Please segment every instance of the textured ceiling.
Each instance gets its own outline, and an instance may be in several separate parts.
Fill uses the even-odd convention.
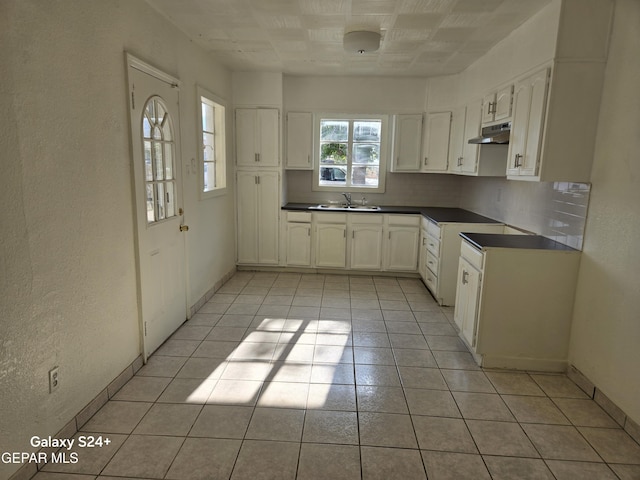
[[[179,0],[147,0],[149,4],[220,61],[235,70],[262,70],[304,75],[394,75],[429,76],[456,73],[463,70],[551,0]],[[376,52],[360,54],[345,53],[342,42],[344,33],[353,30],[373,30],[382,33],[381,48]]]

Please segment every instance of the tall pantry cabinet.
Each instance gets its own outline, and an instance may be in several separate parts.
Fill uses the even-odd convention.
[[[279,260],[280,166],[279,139],[280,121],[278,108],[237,108],[235,114],[236,160],[237,229],[237,263],[247,265],[277,265]]]

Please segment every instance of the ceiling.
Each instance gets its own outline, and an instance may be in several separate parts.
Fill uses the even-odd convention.
[[[221,62],[234,70],[251,70],[274,71],[295,75],[347,75],[430,76],[456,73],[463,70],[552,0],[179,0],[147,0],[150,5],[166,17],[196,43],[202,46]],[[355,30],[369,30],[381,32],[381,48],[376,52],[360,54],[345,52],[342,42],[344,33]]]

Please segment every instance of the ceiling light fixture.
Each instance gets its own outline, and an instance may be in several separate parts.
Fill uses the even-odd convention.
[[[371,31],[353,31],[345,33],[343,41],[344,47],[347,52],[363,54],[373,52],[378,50],[380,45],[381,35],[380,33]]]

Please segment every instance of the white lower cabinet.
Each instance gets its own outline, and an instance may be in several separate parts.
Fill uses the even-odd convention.
[[[380,270],[382,266],[383,238],[383,215],[357,214],[351,217],[350,225],[351,237],[350,260],[349,265],[351,269],[368,270]]]
[[[420,215],[373,214],[369,213],[323,213],[313,213],[312,233],[312,268],[331,268],[376,271],[416,272],[418,264],[420,225]]]
[[[573,303],[580,257],[580,252],[575,250],[540,249],[530,248],[510,248],[503,246],[484,246],[480,249],[463,240],[461,247],[458,274],[458,286],[454,316],[461,337],[470,348],[477,362],[484,367],[558,372],[565,371],[567,366]]]
[[[399,271],[416,272],[418,267],[420,229],[420,216],[389,215],[388,220],[385,256],[385,270],[390,271]]]
[[[421,240],[421,248],[424,252],[421,258],[420,273],[426,285],[440,305],[451,306],[457,304],[456,293],[458,264],[461,242],[460,232],[491,233],[503,233],[504,225],[500,223],[475,223],[441,222],[437,223],[424,219]]]
[[[314,233],[315,253],[314,264],[316,267],[329,268],[345,268],[347,264],[346,261],[346,239],[347,235],[346,214],[317,214],[315,221]]]
[[[287,212],[286,235],[286,264],[290,266],[300,266],[309,267],[311,264],[311,213],[303,212]]]
[[[279,173],[275,171],[247,170],[238,170],[237,175],[237,260],[239,264],[278,264],[279,258],[279,216],[280,212],[279,195],[280,188]]]

